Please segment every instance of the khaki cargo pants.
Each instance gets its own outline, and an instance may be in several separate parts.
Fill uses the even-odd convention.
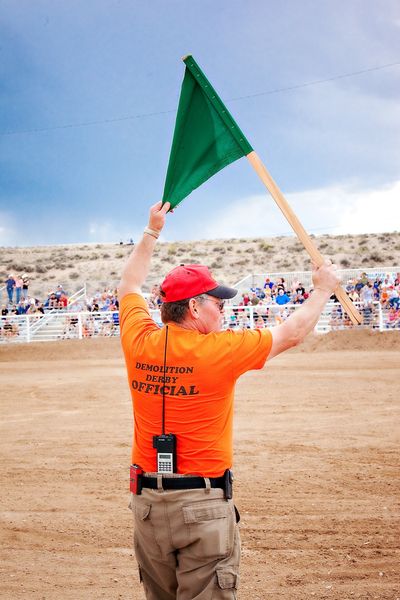
[[[141,495],[131,495],[131,505],[134,521],[134,548],[147,600],[236,600],[239,576],[240,546],[239,528],[236,522],[235,508],[232,500],[225,500],[222,489],[213,489],[175,490],[156,490],[144,489]]]

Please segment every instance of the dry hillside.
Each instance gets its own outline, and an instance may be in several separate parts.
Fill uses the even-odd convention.
[[[249,273],[280,272],[311,269],[308,256],[295,236],[284,237],[213,240],[190,242],[158,243],[155,250],[148,286],[159,282],[168,270],[181,263],[203,263],[210,266],[215,276],[229,284],[234,284]],[[0,280],[4,281],[9,273],[28,273],[31,280],[30,293],[40,296],[61,282],[69,292],[77,291],[86,281],[91,292],[116,284],[125,260],[132,250],[132,246],[116,244],[83,244],[22,248],[1,248]],[[348,235],[335,236],[325,235],[315,237],[315,243],[322,253],[333,260],[342,268],[400,266],[400,232],[386,234],[366,234],[354,236]]]

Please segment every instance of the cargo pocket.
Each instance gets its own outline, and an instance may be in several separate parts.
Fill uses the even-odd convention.
[[[188,538],[188,542],[191,547],[192,556],[203,559],[210,559],[223,558],[229,556],[233,550],[235,534],[235,519],[233,503],[220,499],[192,503],[183,507],[183,517],[187,528]]]
[[[237,598],[237,591],[239,583],[239,575],[231,568],[220,568],[216,570],[217,584],[217,588],[213,595],[213,600],[232,600]]]
[[[150,556],[160,556],[161,552],[160,547],[157,541],[155,533],[155,529],[151,519],[151,515],[152,505],[137,500],[137,497],[132,508],[134,513],[134,535],[135,551],[139,551]]]

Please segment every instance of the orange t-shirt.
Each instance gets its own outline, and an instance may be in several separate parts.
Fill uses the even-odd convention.
[[[166,355],[165,386],[165,433],[174,433],[177,438],[177,472],[183,474],[195,474],[211,477],[221,476],[226,469],[232,467],[233,449],[232,437],[233,421],[233,396],[235,382],[239,376],[249,370],[262,368],[271,349],[272,335],[269,330],[224,331],[206,334],[185,329],[174,323],[169,323]],[[158,326],[151,317],[145,301],[140,294],[127,294],[120,302],[120,325],[122,346],[124,351],[133,404],[134,418],[134,433],[132,462],[138,464],[147,472],[157,471],[155,450],[153,446],[153,436],[162,434],[162,403],[165,343],[167,328]]]

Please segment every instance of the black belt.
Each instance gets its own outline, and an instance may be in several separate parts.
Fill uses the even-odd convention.
[[[191,476],[186,477],[173,478],[163,477],[162,480],[162,488],[165,490],[182,490],[191,489],[206,488],[206,482],[203,477]],[[158,489],[157,477],[150,477],[142,476],[142,488]],[[225,489],[225,477],[223,476],[216,478],[209,478],[211,488],[218,488]]]
[[[180,477],[176,478],[162,477],[161,480],[162,490],[184,490],[204,488],[207,487],[205,478],[196,476],[189,476],[185,477]],[[233,476],[231,469],[226,469],[223,476],[215,478],[207,478],[210,483],[210,488],[219,488],[223,490],[225,499],[231,499],[233,492],[232,488]],[[140,491],[134,491],[135,494],[140,493],[141,488],[158,489],[158,477],[154,476],[148,477],[140,475]]]

